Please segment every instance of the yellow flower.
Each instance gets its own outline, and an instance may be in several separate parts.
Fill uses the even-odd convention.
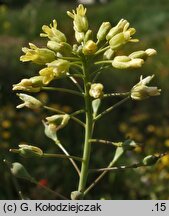
[[[134,35],[136,31],[134,28],[131,28],[123,32],[117,34],[113,37],[110,39],[109,44],[111,48],[111,49],[116,50],[120,48],[120,47],[124,45],[128,42],[138,42],[138,39],[132,39],[131,35],[132,37],[133,33]]]
[[[45,33],[41,33],[40,36],[43,37],[48,37],[51,41],[62,42],[66,42],[66,37],[62,32],[57,29],[57,21],[55,20],[53,20],[53,24],[54,25],[50,24],[50,27],[46,25],[44,25],[43,24],[42,29]]]
[[[117,34],[121,32],[123,32],[124,27],[127,26],[129,27],[129,22],[127,20],[121,19],[115,27],[111,28],[106,37],[107,40],[109,40]]]
[[[35,98],[31,96],[26,94],[20,93],[21,94],[17,94],[22,101],[23,99],[23,103],[17,106],[16,108],[20,108],[27,107],[32,109],[36,109],[41,107],[42,105],[42,103],[38,100]]]
[[[94,98],[101,98],[103,95],[103,90],[104,86],[100,83],[96,83],[92,84],[89,92],[90,96]]]
[[[30,92],[39,92],[41,88],[43,85],[43,77],[39,76],[35,76],[33,77],[29,78],[31,79],[22,79],[21,82],[20,82],[17,84],[13,85],[13,90],[20,90]]]
[[[106,37],[107,40],[109,40],[109,44],[111,48],[111,49],[116,50],[120,48],[120,47],[124,45],[128,42],[138,42],[138,39],[132,39],[132,37],[131,36],[135,34],[136,30],[133,28],[129,28],[129,23],[125,20],[122,19],[115,27],[110,30]]]
[[[48,84],[54,79],[54,74],[55,76],[53,69],[55,68],[51,67],[45,67],[47,68],[43,68],[43,69],[39,71],[40,76],[43,78],[43,84],[47,85]]]
[[[20,60],[24,62],[31,61],[37,64],[45,64],[50,62],[54,60],[56,57],[54,52],[46,48],[39,48],[33,44],[31,43],[29,43],[30,48],[25,48],[27,47],[22,48],[22,50],[25,54],[20,57]]]
[[[63,78],[61,77],[65,76],[69,69],[70,65],[69,61],[60,59],[56,60],[52,62],[47,64],[47,65],[49,68],[53,68],[54,77],[57,78]]]
[[[149,76],[143,79],[142,80],[142,75],[140,78],[140,82],[138,83],[132,88],[131,93],[131,98],[135,100],[143,100],[149,98],[151,96],[156,96],[160,95],[161,89],[159,89],[156,87],[149,87],[145,85],[147,84],[153,79],[154,75],[150,76]]]
[[[81,3],[76,9],[76,13],[73,9],[73,13],[72,13],[68,11],[67,12],[68,16],[69,16],[75,20],[73,22],[75,31],[82,32],[86,32],[88,29],[88,21],[86,16],[85,16],[87,9],[85,8],[84,7]]]

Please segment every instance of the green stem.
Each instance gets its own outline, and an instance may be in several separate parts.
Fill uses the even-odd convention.
[[[63,152],[66,156],[71,156],[69,154],[66,150],[62,145],[62,144],[57,142],[56,144]],[[80,171],[77,165],[73,159],[71,158],[69,158],[70,161],[74,167],[80,177]]]
[[[42,90],[47,90],[56,91],[68,93],[79,96],[83,97],[83,94],[78,92],[79,91],[76,91],[68,89],[62,88],[48,87],[42,87]]]
[[[92,83],[94,83],[98,78],[102,72],[104,70],[110,67],[108,66],[101,66],[101,68],[96,71],[94,71],[91,75],[95,74],[94,79],[93,77]]]
[[[81,170],[79,183],[78,190],[79,192],[83,193],[85,189],[87,180],[89,163],[91,150],[91,142],[88,140],[90,140],[92,136],[93,126],[93,121],[92,106],[92,102],[91,98],[89,94],[90,87],[90,83],[89,72],[85,63],[83,65],[83,72],[85,77],[84,79],[85,99],[86,120],[85,136],[83,158]]]
[[[132,168],[136,168],[146,166],[145,164],[144,166],[144,164],[140,162],[141,163],[137,163],[129,165],[117,166],[118,167],[105,168],[95,169],[91,169],[88,171],[92,173],[95,172],[100,172],[107,171],[120,170]]]
[[[111,145],[112,145],[116,147],[123,147],[124,146],[123,142],[114,142],[105,140],[97,139],[90,139],[90,142],[93,143],[100,143],[108,145],[106,144]]]
[[[64,154],[51,154],[45,153],[40,157],[49,158],[59,158],[70,159],[68,158],[73,159],[78,161],[82,161],[82,158],[74,156],[69,155],[71,156],[69,156]]]
[[[73,66],[77,67],[82,70],[82,66],[80,64],[82,63],[79,61],[75,62],[71,62],[70,65]]]
[[[118,107],[122,104],[128,100],[129,100],[130,96],[129,96],[125,98],[114,105],[110,107],[95,117],[97,118],[93,119],[96,121],[98,120],[106,114],[110,112],[114,109]]]
[[[70,116],[74,116],[82,113],[85,113],[85,110],[83,109],[79,110],[78,110],[70,114]]]
[[[104,93],[103,98],[109,97],[120,96],[121,97],[122,96],[126,96],[130,95],[130,92],[125,92],[127,93],[111,93],[105,94]]]
[[[10,162],[9,162],[5,159],[3,160],[4,162],[7,166],[10,172],[10,175],[12,179],[12,181],[16,190],[16,192],[17,192],[20,199],[23,200],[23,196],[21,190],[21,189],[16,178],[12,173],[11,170],[11,166]]]
[[[101,60],[103,61],[99,61],[95,62],[95,65],[102,64],[111,64],[112,62],[112,60]]]
[[[95,54],[96,55],[98,55],[104,52],[108,49],[109,49],[110,46],[107,46],[103,48],[98,50]]]
[[[75,61],[80,60],[76,57],[59,57],[59,59],[69,60],[67,61],[71,60],[69,61],[73,60],[71,61]]]
[[[73,76],[71,76],[68,72],[67,74],[72,82],[73,82],[82,94],[83,94],[83,90],[79,84]]]
[[[106,170],[102,172],[93,182],[84,192],[84,195],[86,195],[99,181],[106,175],[108,171]],[[118,155],[118,156],[113,158],[113,159],[109,164],[107,168],[111,168],[117,161],[121,156],[123,153],[122,151],[122,153]]]
[[[81,74],[75,73],[71,73],[73,74],[68,74],[68,77],[73,77],[82,78],[83,80],[83,75]]]
[[[20,199],[23,200],[24,199],[22,194],[21,189],[16,178],[11,174],[13,183],[15,187],[17,192]]]
[[[61,114],[68,114],[64,112],[55,108],[50,107],[46,106],[44,106],[44,108],[53,112],[55,112]],[[82,121],[75,117],[70,114],[70,116],[69,114],[70,118],[82,126],[85,127],[85,125]]]

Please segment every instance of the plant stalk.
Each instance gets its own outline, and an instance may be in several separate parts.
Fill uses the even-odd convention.
[[[90,86],[90,79],[89,72],[85,63],[83,65],[83,72],[85,77],[84,80],[84,84],[85,94],[84,98],[85,102],[86,118],[85,137],[84,145],[83,158],[81,170],[79,183],[78,190],[79,192],[83,193],[85,189],[87,180],[89,164],[90,157],[91,151],[91,144],[90,140],[92,136],[93,126],[93,121],[92,106],[92,102],[91,98],[89,94]]]
[[[84,191],[84,195],[86,195],[99,181],[107,174],[108,170],[104,170],[93,182],[94,183],[90,183],[92,184]],[[114,157],[113,159],[109,164],[107,168],[108,168],[108,169],[113,167],[115,163],[116,163],[123,153],[122,153],[117,156],[119,157]]]

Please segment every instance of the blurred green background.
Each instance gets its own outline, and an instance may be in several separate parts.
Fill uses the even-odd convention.
[[[74,42],[72,26],[72,21],[67,17],[66,12],[77,6],[77,1],[38,0],[34,1],[28,0],[5,0],[0,2],[0,116],[0,199],[19,199],[18,195],[11,176],[9,170],[3,162],[3,158],[13,162],[17,161],[22,163],[32,175],[41,183],[65,195],[69,196],[70,192],[76,189],[78,181],[77,176],[68,160],[58,159],[37,159],[31,160],[22,158],[9,152],[9,148],[16,148],[18,144],[22,142],[38,146],[48,153],[56,153],[60,151],[57,148],[43,133],[42,118],[53,113],[41,111],[33,111],[26,109],[16,110],[16,105],[20,102],[16,96],[12,91],[12,85],[19,82],[22,78],[29,77],[37,73],[37,68],[33,65],[28,63],[24,64],[19,61],[22,46],[27,46],[28,42],[32,42],[38,45],[45,45],[45,40],[42,41],[39,36],[43,24],[49,24],[56,17],[59,27],[67,36],[70,42]],[[109,21],[114,25],[122,18],[126,19],[137,29],[136,38],[140,39],[139,43],[126,46],[124,50],[127,54],[135,50],[143,50],[147,48],[153,48],[157,50],[158,55],[148,60],[142,69],[129,71],[106,71],[101,75],[99,80],[105,84],[105,91],[109,92],[118,91],[124,92],[129,90],[139,79],[140,75],[146,76],[154,74],[156,75],[152,84],[156,85],[162,89],[161,95],[141,102],[130,101],[106,117],[101,120],[95,131],[94,137],[116,141],[124,140],[129,137],[137,142],[142,143],[144,147],[136,149],[134,153],[128,152],[117,164],[130,164],[149,154],[168,151],[169,145],[169,98],[168,94],[169,88],[169,0],[144,0],[140,1],[130,0],[111,0],[105,4],[95,4],[88,6],[88,17],[91,28],[96,32],[103,21]],[[156,166],[148,168],[142,168],[130,170],[113,172],[109,173],[91,192],[86,198],[91,199],[169,199],[169,156],[165,156]],[[72,112],[82,107],[82,101],[77,100],[77,98],[69,95],[57,93],[53,93],[49,96],[46,92],[42,92],[36,95],[40,99],[49,104],[65,111]],[[59,137],[63,142],[68,151],[74,155],[82,155],[81,149],[83,141],[83,133],[74,122],[70,122],[70,125],[60,132]],[[114,151],[111,146],[106,146],[97,144],[92,147],[91,167],[105,167],[111,159]],[[17,180],[25,197],[32,199],[52,199],[51,194],[47,193],[35,185],[23,180]],[[105,99],[102,109],[115,103],[117,98]],[[69,82],[65,81],[59,81],[58,85],[62,85],[73,88]],[[92,181],[97,176],[93,176],[88,180]]]

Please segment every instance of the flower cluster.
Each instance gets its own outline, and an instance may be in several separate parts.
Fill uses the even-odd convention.
[[[146,60],[150,57],[156,54],[156,50],[151,48],[144,50],[140,50],[124,55],[120,55],[122,47],[131,42],[138,42],[138,39],[133,38],[136,31],[127,20],[122,19],[113,27],[110,22],[103,22],[97,32],[95,37],[90,27],[86,15],[87,8],[80,4],[75,10],[66,12],[73,21],[73,28],[75,32],[76,44],[69,44],[64,33],[58,29],[57,21],[53,19],[53,23],[49,26],[45,25],[42,26],[43,33],[39,36],[47,38],[46,47],[40,48],[29,42],[29,48],[23,47],[24,54],[19,58],[23,62],[32,62],[41,66],[37,75],[28,79],[23,79],[17,84],[13,85],[13,90],[24,91],[31,93],[36,93],[42,90],[60,91],[81,97],[84,101],[84,105],[83,109],[78,110],[73,113],[67,113],[61,110],[50,107],[33,97],[23,93],[18,94],[19,98],[23,101],[17,108],[27,107],[33,109],[42,108],[56,113],[51,116],[47,117],[43,121],[45,135],[49,138],[54,141],[63,152],[70,161],[80,176],[78,190],[72,193],[72,199],[82,199],[87,192],[93,187],[97,181],[101,179],[108,170],[113,169],[114,164],[126,150],[134,151],[132,150],[138,146],[135,142],[131,140],[120,142],[114,142],[96,139],[92,139],[94,129],[96,122],[106,114],[110,112],[122,104],[129,99],[138,100],[143,100],[153,96],[160,95],[161,90],[156,87],[151,87],[147,86],[154,76],[149,76],[143,79],[141,75],[140,81],[135,85],[127,93],[111,93],[105,94],[105,89],[102,83],[97,83],[97,78],[106,68],[127,69],[138,68],[142,67]],[[98,142],[111,145],[117,148],[115,155],[112,161],[106,169],[99,169],[105,172],[86,190],[87,177],[89,173],[94,171],[89,169],[89,164],[91,152],[91,142]],[[84,128],[85,131],[83,153],[83,158],[75,156],[71,156],[64,147],[58,137],[57,133],[67,125],[70,119],[74,121]],[[12,150],[26,157],[30,155],[38,157],[47,156],[63,157],[63,155],[47,155],[40,149],[34,146],[20,145],[18,150]],[[112,97],[115,96],[125,97],[120,101],[99,113],[99,108],[101,104],[101,100],[106,97]],[[59,88],[55,86],[53,81],[59,79],[68,78],[76,86],[77,90],[71,89]],[[129,168],[135,168],[139,166],[147,166],[155,164],[160,157],[155,157],[152,155],[144,158],[143,162],[125,167]],[[74,160],[81,161],[81,171]],[[78,116],[76,115],[85,113],[85,119]]]
[[[21,56],[20,60],[24,62],[31,61],[36,64],[45,65],[39,72],[39,75],[26,79],[20,80],[22,81],[13,86],[13,90],[20,90],[30,92],[38,92],[55,79],[59,79],[68,76],[69,72],[72,71],[71,68],[81,66],[81,59],[85,56],[91,55],[96,56],[99,61],[95,61],[95,64],[105,64],[118,69],[141,68],[147,58],[156,54],[155,49],[150,49],[137,51],[125,56],[118,55],[118,51],[126,44],[129,42],[138,42],[138,39],[133,39],[133,35],[135,34],[136,30],[132,28],[127,20],[121,19],[116,26],[112,27],[110,22],[103,22],[98,30],[95,41],[92,30],[90,29],[86,14],[87,9],[83,5],[79,5],[76,10],[66,12],[73,20],[73,26],[77,43],[72,45],[68,44],[65,34],[58,29],[57,21],[53,19],[53,23],[49,26],[45,25],[42,26],[43,33],[39,36],[48,38],[47,44],[47,48],[39,48],[33,44],[29,43],[30,48],[23,47],[24,55]],[[91,97],[96,98],[101,97],[102,93],[97,93],[96,86],[101,86],[99,91],[101,92],[103,88],[103,84],[96,83],[91,85],[90,93]],[[135,91],[132,88],[132,98],[138,100],[138,97],[134,96],[134,94],[141,94],[142,89],[134,87]],[[151,94],[148,96],[153,96],[158,94],[151,90]],[[147,97],[139,97],[139,101],[141,99]]]

